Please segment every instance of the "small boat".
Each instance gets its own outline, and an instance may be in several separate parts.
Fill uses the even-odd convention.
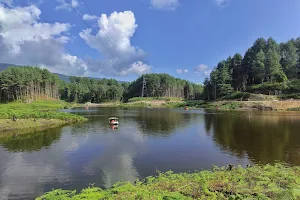
[[[119,118],[114,117],[110,117],[109,120],[109,124],[112,125],[118,125],[119,124],[118,119]]]
[[[188,106],[185,106],[184,110],[185,108],[185,110],[189,110]]]

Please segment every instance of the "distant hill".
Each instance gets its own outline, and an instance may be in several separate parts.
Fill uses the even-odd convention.
[[[11,66],[18,66],[13,64],[0,63],[0,71],[2,71],[6,69]]]
[[[15,67],[19,67],[19,66],[14,64],[0,63],[0,72],[8,68],[9,67],[13,66]],[[60,79],[66,82],[70,82],[70,76],[64,75],[65,74],[54,73],[54,74],[58,75]],[[95,78],[89,77],[87,78],[94,79],[100,80],[102,78]],[[119,81],[120,83],[124,83],[126,81]]]

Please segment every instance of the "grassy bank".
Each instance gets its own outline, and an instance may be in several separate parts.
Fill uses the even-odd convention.
[[[208,101],[200,100],[186,101],[182,99],[178,98],[166,97],[137,97],[130,99],[126,103],[118,102],[108,102],[97,104],[93,104],[89,103],[81,106],[98,107],[110,107],[133,108],[141,108],[145,107],[160,108],[183,108],[187,106],[191,109],[201,108],[215,110],[249,110],[272,111],[299,111],[300,105],[300,100],[292,99],[285,99],[281,96],[246,93],[239,92],[235,92],[231,94],[216,101]]]
[[[161,173],[155,177],[149,177],[142,181],[137,181],[134,185],[130,183],[117,183],[112,188],[105,190],[95,187],[90,187],[78,193],[76,191],[54,190],[45,194],[36,200],[81,199],[122,199],[126,200],[137,199],[206,199],[214,199],[218,200],[227,199],[300,199],[300,167],[288,167],[278,164],[274,166],[269,165],[261,166],[257,165],[252,167],[246,168],[238,167],[231,170],[224,168],[216,168],[212,171],[204,171],[192,173],[188,173],[176,174],[171,172]]]
[[[10,132],[25,133],[31,130],[37,129],[42,130],[49,127],[50,128],[56,126],[78,122],[85,121],[86,119],[80,116],[68,113],[57,112],[57,110],[65,108],[71,107],[72,105],[62,101],[35,101],[31,103],[25,103],[15,102],[4,104],[0,104],[0,132]],[[14,118],[17,120],[12,120]]]

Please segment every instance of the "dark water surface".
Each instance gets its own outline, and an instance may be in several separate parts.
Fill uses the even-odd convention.
[[[103,188],[111,187],[116,181],[132,181],[156,174],[156,170],[165,171],[172,170],[176,172],[185,172],[204,169],[211,169],[213,165],[222,166],[231,163],[245,165],[250,163],[273,163],[277,161],[282,161],[292,165],[300,165],[300,112],[206,112],[202,110],[195,110],[185,111],[181,109],[136,109],[94,108],[87,111],[80,108],[67,111],[88,117],[89,121],[83,124],[63,127],[13,138],[9,138],[0,141],[0,199],[32,199],[53,188],[72,189],[80,190],[92,183]],[[108,119],[111,115],[118,117],[120,122],[119,129],[113,131],[108,124]]]

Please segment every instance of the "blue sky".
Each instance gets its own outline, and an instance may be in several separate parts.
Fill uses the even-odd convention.
[[[82,16],[86,14],[92,15],[81,0],[0,0],[1,4],[0,9],[0,36],[2,36],[2,46],[0,41],[0,52],[7,52],[0,55],[0,62],[7,62],[15,64],[24,64],[37,65],[48,68],[50,71],[63,73],[69,75],[101,77],[112,77],[121,80],[133,80],[141,74],[150,72],[165,73],[199,83],[203,82],[205,75],[221,60],[235,53],[244,53],[258,37],[272,37],[278,42],[286,41],[291,38],[300,37],[300,0],[294,0],[139,0],[84,0],[95,16],[87,16],[82,20],[74,11],[67,2],[72,1],[73,6]],[[39,28],[43,34],[16,17],[13,13],[28,21],[33,26]],[[91,32],[84,32],[87,28],[83,21],[93,28]],[[20,24],[21,28],[16,29]]]

